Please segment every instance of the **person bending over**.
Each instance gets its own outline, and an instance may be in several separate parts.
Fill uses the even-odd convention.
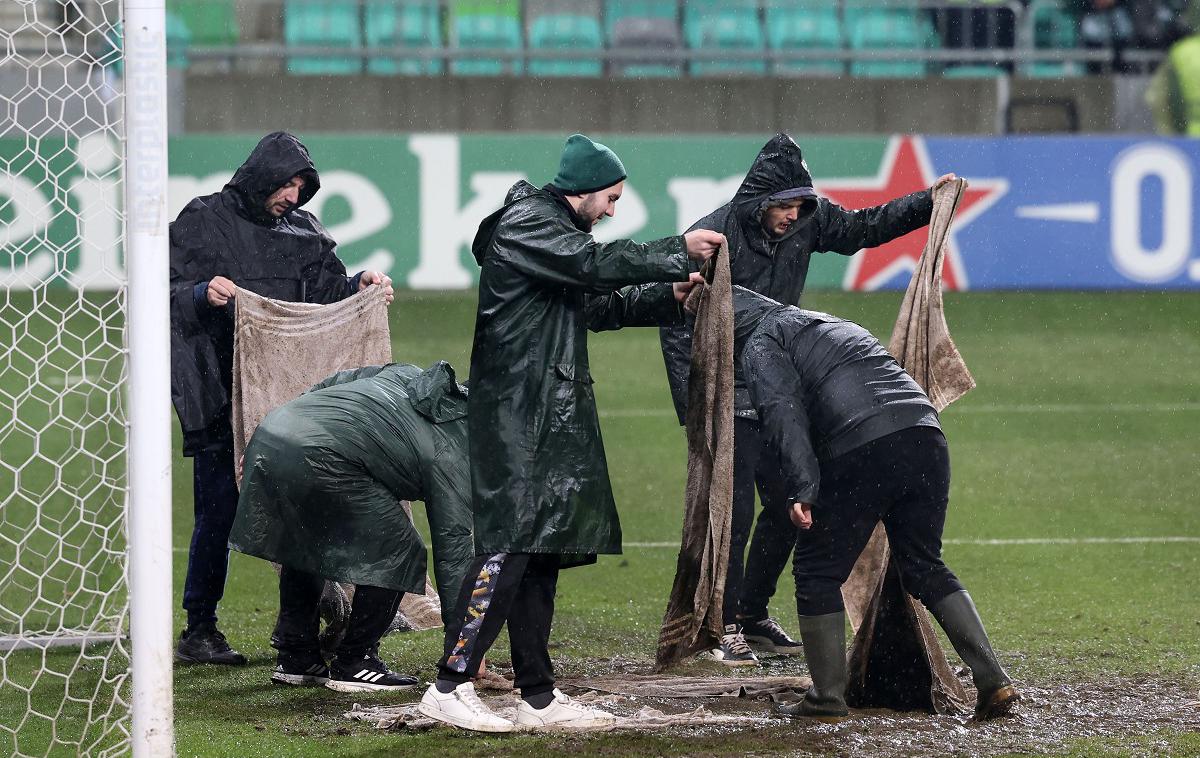
[[[424,500],[433,542],[434,570],[445,626],[452,626],[454,602],[473,555],[467,435],[467,392],[448,363],[439,362],[425,370],[399,363],[339,372],[291,402],[271,411],[257,428],[244,454],[242,489],[230,539],[231,549],[280,564],[280,610],[271,641],[279,655],[271,679],[282,684],[323,685],[338,691],[394,690],[415,685],[418,679],[393,673],[378,656],[378,643],[392,622],[404,592],[424,593],[427,550],[400,501]],[[348,627],[329,666],[320,652],[318,605],[326,578],[356,585]]]
[[[797,529],[793,564],[800,632],[813,685],[799,702],[778,707],[786,715],[836,720],[846,716],[845,614],[841,588],[879,521],[883,522],[904,588],[929,609],[972,674],[978,694],[975,715],[980,721],[1009,713],[1019,696],[997,659],[971,597],[942,559],[942,534],[948,502],[950,467],[948,448],[935,410],[924,392],[868,331],[854,323],[822,313],[783,305],[741,287],[734,287],[735,342],[750,395],[763,427],[764,452],[770,467],[779,470],[786,508]]]

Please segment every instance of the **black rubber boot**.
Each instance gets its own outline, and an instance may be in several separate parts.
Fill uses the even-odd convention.
[[[943,629],[959,656],[970,669],[978,693],[975,718],[982,721],[1007,715],[1012,711],[1020,697],[996,657],[972,599],[966,591],[957,591],[940,600],[930,610]]]
[[[792,717],[806,717],[829,723],[835,723],[846,719],[849,714],[845,699],[848,678],[845,648],[845,612],[837,612],[818,616],[799,616],[799,629],[805,656],[813,684],[807,691],[803,699],[795,703],[777,704],[775,708],[778,713]]]

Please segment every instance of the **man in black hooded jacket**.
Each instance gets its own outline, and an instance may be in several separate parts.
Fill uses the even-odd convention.
[[[764,466],[779,473],[784,511],[796,529],[789,530],[795,547],[796,602],[805,655],[813,683],[800,702],[776,707],[786,715],[836,721],[848,716],[846,700],[845,614],[841,588],[879,521],[883,522],[904,589],[929,609],[972,674],[977,691],[976,719],[985,720],[1009,714],[1020,698],[994,652],[970,595],[942,559],[942,532],[948,505],[950,466],[948,447],[935,409],[920,386],[896,362],[874,336],[858,325],[826,314],[779,304],[750,290],[734,286],[735,351],[764,435]]]
[[[690,230],[707,229],[723,233],[728,241],[732,283],[762,294],[781,303],[799,305],[813,252],[834,252],[849,256],[863,249],[881,245],[928,224],[932,210],[931,190],[916,192],[873,208],[849,211],[818,195],[800,149],[789,135],[780,132],[764,145],[732,200],[693,224]],[[735,438],[734,495],[729,561],[724,598],[725,635],[713,655],[729,666],[756,665],[758,660],[747,643],[769,653],[798,654],[802,648],[768,615],[768,605],[778,578],[792,550],[794,532],[782,507],[771,507],[775,482],[771,471],[759,468],[761,441],[757,415],[750,403],[740,366],[735,367]],[[691,346],[691,322],[659,330],[673,400],[681,425],[685,418]],[[744,556],[753,518],[756,481],[764,506],[755,529],[748,558]],[[955,178],[949,173],[937,180],[936,187]]]
[[[292,134],[277,132],[265,135],[221,192],[192,199],[170,226],[170,286],[172,398],[182,429],[184,455],[193,458],[194,509],[195,517],[183,601],[189,619],[175,651],[179,661],[244,665],[247,659],[231,647],[217,628],[216,607],[223,594],[228,562],[228,540],[238,501],[234,472],[231,406],[233,343],[233,300],[239,287],[273,299],[324,304],[339,301],[375,283],[386,288],[391,299],[391,279],[378,272],[362,272],[350,278],[335,252],[336,244],[315,216],[300,209],[320,188],[319,176],[305,146]]]

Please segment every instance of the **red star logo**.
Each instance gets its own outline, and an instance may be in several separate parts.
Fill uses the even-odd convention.
[[[904,195],[930,187],[942,173],[934,172],[922,138],[907,136],[890,138],[877,175],[871,178],[839,178],[817,182],[816,189],[832,201],[848,209],[859,209],[877,206]],[[863,250],[852,257],[845,275],[844,288],[850,290],[876,290],[903,272],[911,273],[915,268],[928,237],[927,228],[923,227],[880,246]],[[967,288],[966,272],[961,262],[953,231],[979,215],[1007,192],[1008,182],[1002,179],[985,180],[968,178],[969,185],[960,201],[949,237],[943,272],[943,287],[957,291]]]

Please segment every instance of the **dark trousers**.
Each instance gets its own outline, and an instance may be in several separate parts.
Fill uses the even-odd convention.
[[[271,640],[273,646],[282,653],[319,655],[319,603],[325,583],[324,577],[282,566],[279,579],[280,610]],[[355,660],[374,650],[394,619],[404,593],[394,590],[358,584],[355,590],[349,623],[345,635],[337,647],[337,656],[347,660]]]
[[[726,579],[723,612],[724,624],[737,623],[738,618],[766,618],[769,601],[775,591],[778,578],[792,554],[795,542],[795,529],[779,502],[781,487],[777,473],[777,463],[772,467],[770,454],[763,452],[759,423],[755,420],[735,416],[733,508],[728,569]],[[747,554],[746,547],[754,520],[756,488],[763,504]]]
[[[941,430],[931,427],[911,427],[873,441],[829,461],[822,461],[819,501],[812,509],[813,525],[810,530],[798,530],[794,563],[798,614],[805,617],[840,612],[844,607],[840,590],[880,519],[884,523],[893,556],[906,591],[930,608],[947,595],[965,589],[941,559],[941,539],[948,502],[950,471],[948,448]]]
[[[438,679],[459,684],[470,680],[478,671],[480,664],[507,621],[515,679],[514,684],[525,698],[548,692],[554,688],[554,673],[548,649],[560,563],[558,554],[501,553],[476,557],[465,578],[456,607],[456,617],[463,621],[446,629],[444,656],[439,663]]]
[[[199,452],[193,457],[194,525],[189,554],[182,604],[188,615],[188,628],[217,621],[216,610],[223,593],[228,569],[228,542],[238,503],[238,493],[235,477],[232,445],[220,449]]]

